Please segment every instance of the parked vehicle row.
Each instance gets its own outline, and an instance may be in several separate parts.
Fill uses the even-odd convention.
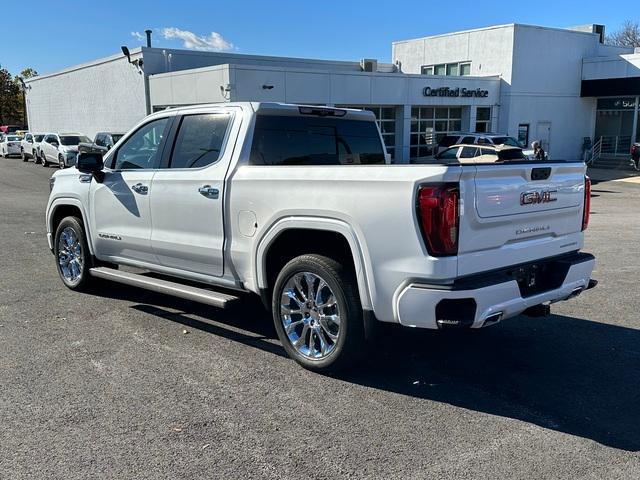
[[[91,143],[90,139],[84,135],[79,133],[44,133],[26,132],[23,136],[13,135],[4,135],[0,142],[0,155],[7,156],[13,155],[20,156],[24,162],[31,159],[45,167],[52,163],[62,169],[75,165],[78,153],[78,145],[81,143]]]
[[[98,132],[95,136],[94,141],[90,143],[81,142],[78,146],[79,152],[89,153],[94,152],[102,153],[103,154],[110,150],[125,134],[121,132]]]
[[[20,147],[21,145],[21,137],[17,135],[11,134],[7,134],[9,135],[4,135],[2,141],[0,141],[0,155],[6,157],[13,155],[19,156],[21,151]]]

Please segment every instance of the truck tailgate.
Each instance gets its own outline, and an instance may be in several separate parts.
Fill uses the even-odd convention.
[[[461,182],[462,215],[460,219],[458,275],[462,276],[554,256],[577,250],[582,247],[582,222],[584,198],[585,165],[581,163],[519,163],[515,164],[495,164],[464,167]]]

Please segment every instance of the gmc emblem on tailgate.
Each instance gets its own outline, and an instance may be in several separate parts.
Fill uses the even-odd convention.
[[[547,203],[557,201],[557,198],[553,197],[553,193],[557,193],[557,190],[544,190],[542,191],[535,191],[523,192],[520,197],[520,204],[525,205]]]

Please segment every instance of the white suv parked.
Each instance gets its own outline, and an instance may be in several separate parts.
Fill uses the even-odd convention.
[[[495,133],[466,133],[462,132],[447,135],[441,139],[436,148],[436,154],[451,146],[456,145],[469,145],[473,144],[482,145],[503,145],[513,147],[521,148],[526,159],[531,160],[535,160],[534,152],[532,148],[522,144],[513,137],[505,134]],[[547,159],[549,155],[545,154]]]
[[[40,143],[43,139],[45,135],[44,133],[36,133],[26,132],[21,142],[21,153],[22,159],[25,163],[29,158],[33,158],[37,162],[39,157],[39,153]]]
[[[61,169],[75,165],[78,152],[78,144],[82,142],[90,142],[90,138],[78,133],[50,133],[46,135],[41,143],[40,153],[42,165],[46,167],[50,163],[55,163]]]

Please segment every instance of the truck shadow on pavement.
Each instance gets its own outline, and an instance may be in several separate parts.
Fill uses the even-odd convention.
[[[384,326],[379,333],[377,342],[370,347],[366,366],[340,374],[335,379],[399,394],[440,402],[475,411],[516,419],[549,429],[589,439],[610,447],[630,451],[640,451],[640,331],[569,316],[553,315],[547,318],[518,317],[484,330],[439,332]],[[217,335],[284,357],[284,350],[277,341],[270,315],[251,297],[224,311],[198,304],[141,290],[115,286],[107,296],[137,302],[133,309]]]

